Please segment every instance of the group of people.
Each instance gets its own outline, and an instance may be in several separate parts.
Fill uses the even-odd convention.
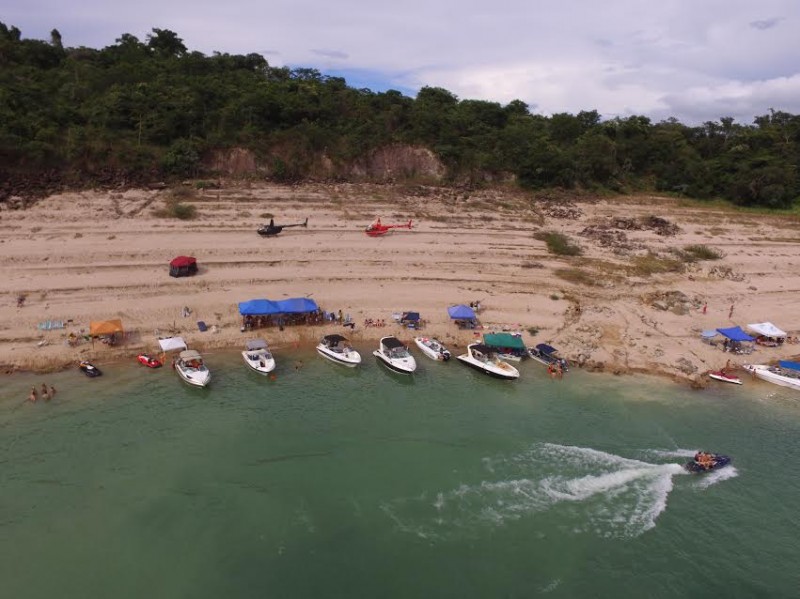
[[[48,386],[44,383],[42,383],[41,390],[37,393],[36,385],[32,386],[28,401],[35,402],[39,399],[43,400],[48,401],[54,397],[56,393],[56,389],[51,385],[48,389]]]
[[[558,362],[552,362],[548,364],[547,369],[548,373],[551,377],[551,379],[563,379],[563,368],[561,362],[557,361]]]
[[[364,327],[382,327],[386,326],[384,319],[373,319],[369,318],[364,320]]]
[[[711,469],[714,465],[714,458],[713,454],[701,451],[698,451],[693,458],[695,462],[702,467],[707,470]]]

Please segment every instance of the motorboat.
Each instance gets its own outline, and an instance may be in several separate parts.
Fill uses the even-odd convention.
[[[275,360],[269,349],[266,341],[262,339],[254,339],[246,342],[245,349],[242,353],[244,361],[250,369],[261,374],[268,374],[274,370],[276,366]]]
[[[101,370],[88,361],[84,360],[79,363],[79,368],[87,377],[94,378],[102,375]]]
[[[361,362],[361,355],[352,348],[347,338],[337,334],[331,334],[323,337],[316,348],[318,353],[323,357],[333,362],[349,367],[357,367]]]
[[[373,355],[377,357],[385,366],[394,371],[403,374],[411,374],[416,371],[417,365],[415,359],[409,352],[407,347],[399,340],[393,336],[387,336],[380,339],[379,349],[373,351]]]
[[[528,349],[528,353],[531,358],[547,366],[560,364],[563,372],[568,371],[568,361],[560,356],[557,349],[547,344],[542,343]]]
[[[730,456],[703,452],[697,452],[692,460],[685,464],[683,468],[692,473],[704,473],[719,469],[730,464],[731,460]]]
[[[194,350],[188,350],[181,351],[174,365],[175,369],[181,378],[186,382],[194,386],[205,387],[210,383],[211,377],[210,372],[206,366],[200,353]]]
[[[768,382],[781,386],[791,388],[796,390],[800,390],[800,364],[788,361],[779,361],[779,366],[774,366],[754,364],[746,364],[742,367],[756,377]]]
[[[428,357],[434,360],[441,361],[447,361],[451,358],[451,354],[449,351],[438,339],[430,337],[415,337],[414,341],[418,348]]]
[[[137,360],[140,364],[145,366],[149,368],[158,368],[163,365],[161,361],[157,358],[148,354],[142,353],[137,356]]]
[[[462,355],[457,356],[457,359],[468,366],[486,374],[500,379],[513,380],[519,378],[519,371],[514,367],[509,364],[498,357],[496,350],[486,345],[478,343],[474,343],[467,346],[467,353]]]
[[[740,378],[735,376],[728,373],[724,369],[717,371],[712,371],[708,373],[708,376],[713,379],[723,382],[735,384],[742,385],[742,382]]]

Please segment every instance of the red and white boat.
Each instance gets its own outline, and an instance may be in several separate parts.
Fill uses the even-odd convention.
[[[739,377],[729,374],[723,370],[719,371],[709,371],[708,376],[713,379],[724,382],[741,385],[743,383]]]
[[[142,353],[137,356],[137,361],[141,364],[147,367],[152,368],[158,368],[162,366],[162,362],[158,359],[154,357],[147,354]]]

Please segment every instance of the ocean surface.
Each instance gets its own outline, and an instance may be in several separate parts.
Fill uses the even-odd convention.
[[[562,381],[551,381],[539,363],[522,362],[520,381],[508,382],[487,378],[456,362],[438,364],[416,353],[420,369],[413,378],[390,373],[371,356],[371,347],[360,347],[365,362],[356,371],[337,366],[313,354],[278,352],[274,381],[246,370],[238,351],[206,354],[214,378],[209,389],[190,388],[168,367],[152,371],[134,364],[102,365],[104,376],[88,380],[77,369],[57,374],[3,376],[0,389],[0,585],[7,598],[121,598],[520,597],[797,597],[800,593],[800,517],[800,394],[750,379],[741,387],[719,383],[699,392],[659,379],[569,372]],[[705,475],[689,475],[680,466],[699,448],[732,455],[733,466]],[[59,390],[52,402],[25,402],[30,387],[46,382]]]

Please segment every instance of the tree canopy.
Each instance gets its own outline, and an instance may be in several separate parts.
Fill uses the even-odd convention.
[[[461,98],[440,87],[423,87],[414,99],[394,90],[379,92],[349,87],[343,78],[326,76],[311,68],[271,67],[262,55],[205,54],[188,50],[176,32],[154,28],[144,41],[124,33],[112,45],[101,49],[65,47],[61,34],[54,28],[48,41],[24,39],[18,28],[0,23],[0,158],[6,175],[39,177],[43,171],[60,181],[96,182],[117,177],[142,180],[155,177],[203,175],[203,158],[210,150],[243,147],[266,159],[278,147],[282,157],[274,175],[295,178],[308,177],[311,158],[324,152],[333,163],[344,166],[378,148],[396,143],[426,146],[445,163],[450,181],[483,181],[492,177],[513,175],[520,185],[531,188],[575,187],[618,190],[649,189],[679,193],[698,198],[722,197],[741,205],[789,208],[800,196],[797,167],[800,156],[800,116],[772,109],[746,126],[728,117],[691,127],[672,119],[656,123],[641,115],[603,121],[596,110],[545,116],[532,114],[524,101],[517,99],[507,104]]]

